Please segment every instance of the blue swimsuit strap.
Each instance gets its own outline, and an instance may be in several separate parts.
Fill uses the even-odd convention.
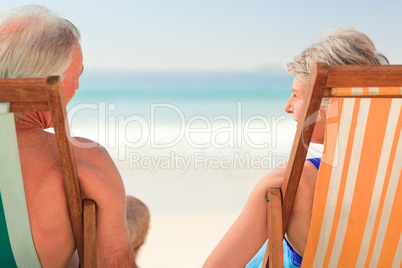
[[[321,158],[310,158],[305,160],[308,161],[312,163],[317,169],[319,169],[321,161]]]
[[[288,255],[290,256],[290,260],[292,264],[297,266],[300,267],[301,267],[302,260],[302,256],[299,255],[293,248],[286,239],[284,239],[284,243],[285,243],[288,249]]]

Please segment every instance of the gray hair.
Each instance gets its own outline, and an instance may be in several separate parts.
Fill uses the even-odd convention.
[[[0,14],[0,78],[28,78],[43,77],[51,75],[58,75],[62,76],[64,72],[70,65],[73,51],[80,41],[80,34],[77,28],[69,21],[63,18],[46,8],[38,5],[28,5],[6,11]]]
[[[292,73],[299,82],[306,84],[308,83],[309,78],[313,64],[320,62],[330,65],[374,65],[389,64],[388,59],[383,55],[376,51],[374,44],[370,38],[364,34],[350,27],[344,27],[337,29],[324,32],[319,41],[306,49],[301,53],[295,56],[293,61],[287,63],[287,72]]]

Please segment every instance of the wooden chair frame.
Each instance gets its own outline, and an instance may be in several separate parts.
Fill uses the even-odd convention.
[[[55,133],[59,155],[63,173],[64,186],[67,199],[71,222],[75,241],[79,256],[81,267],[96,267],[96,203],[92,200],[82,200],[81,192],[73,150],[66,113],[65,103],[60,78],[55,76],[45,78],[13,79],[0,79],[0,102],[9,102],[10,112],[14,113],[19,112],[35,112],[50,111]]]
[[[322,63],[318,63],[313,66],[308,86],[305,99],[293,144],[288,164],[283,183],[281,188],[269,189],[267,193],[268,236],[269,240],[262,267],[283,267],[283,260],[282,241],[285,234],[295,198],[304,164],[322,99],[336,96],[337,92],[332,88],[349,87],[394,87],[397,85],[402,87],[402,66],[392,65],[371,66],[363,65],[331,66]],[[382,95],[380,94],[375,96],[371,95],[359,96],[349,96],[354,98],[377,97],[401,98],[401,95]]]

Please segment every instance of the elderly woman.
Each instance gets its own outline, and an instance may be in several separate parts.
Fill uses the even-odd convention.
[[[259,182],[252,191],[242,212],[205,262],[204,267],[261,267],[266,244],[267,225],[266,220],[266,195],[267,189],[281,186],[286,168],[286,164],[276,168]],[[295,76],[290,97],[284,108],[287,113],[293,114],[294,120],[298,122],[304,101],[307,86],[313,63],[323,62],[332,65],[346,65],[350,64],[373,65],[388,64],[387,58],[376,51],[374,44],[366,35],[351,28],[343,28],[331,32],[296,56],[293,61],[287,64],[287,70]],[[285,267],[296,267],[301,265],[302,258],[307,239],[314,195],[314,191],[320,163],[320,158],[306,159],[294,205],[286,232],[286,238],[284,242],[284,253]],[[325,129],[325,107],[322,107],[321,112],[318,117],[312,138],[312,142],[323,144]]]
[[[58,157],[54,135],[43,130],[51,126],[51,119],[49,111],[25,114],[16,114],[16,127],[24,186],[27,206],[33,240],[40,263],[44,267],[54,267],[79,266],[75,246],[63,185],[62,173]],[[58,75],[62,78],[64,96],[67,103],[71,100],[79,86],[79,78],[83,70],[83,57],[81,48],[79,31],[72,23],[43,7],[34,5],[11,10],[0,14],[0,78],[31,78]],[[126,218],[126,199],[124,186],[119,173],[107,151],[101,145],[87,149],[74,146],[75,154],[83,198],[94,199],[97,205],[97,267],[135,267],[134,255],[139,246],[143,243],[148,228],[149,216],[148,208],[137,199],[128,198],[129,224]],[[135,241],[130,241],[128,225],[134,230],[140,223],[142,234],[132,233]],[[80,142],[92,142],[81,137]]]

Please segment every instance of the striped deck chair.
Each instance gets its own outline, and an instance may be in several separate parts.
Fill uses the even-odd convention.
[[[401,267],[402,257],[402,178],[402,66],[329,66],[320,63],[314,66],[309,83],[304,106],[289,161],[289,166],[281,189],[270,189],[267,193],[268,230],[269,242],[264,260],[264,267],[283,267],[282,241],[288,222],[314,126],[304,123],[315,121],[322,98],[331,97],[331,102],[327,116],[325,144],[317,181],[311,223],[302,263],[302,267]]]
[[[21,79],[0,79],[0,146],[1,150],[0,159],[0,267],[41,267],[33,242],[28,216],[22,177],[14,119],[14,112],[30,112],[47,111],[51,112],[63,174],[65,188],[73,231],[80,260],[81,267],[96,267],[96,251],[95,247],[96,225],[95,202],[91,200],[82,200],[72,147],[69,141],[70,137],[68,125],[66,119],[66,113],[61,84],[59,77],[47,77],[49,78]]]

